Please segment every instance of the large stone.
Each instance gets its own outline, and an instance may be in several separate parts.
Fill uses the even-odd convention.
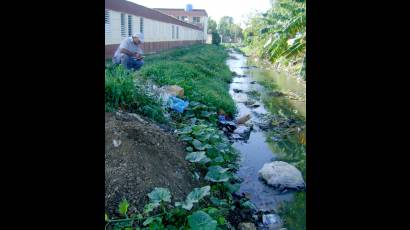
[[[252,223],[245,223],[243,222],[238,225],[238,230],[256,230],[256,226]]]
[[[283,190],[287,188],[295,189],[300,190],[305,188],[305,183],[302,176],[301,172],[297,168],[292,165],[282,161],[274,161],[270,163],[265,163],[263,167],[259,171],[259,175],[270,185],[278,189]]]

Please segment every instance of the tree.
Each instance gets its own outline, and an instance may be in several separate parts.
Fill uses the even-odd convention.
[[[242,28],[238,25],[236,24],[232,24],[230,27],[230,38],[235,42],[239,41],[237,40],[242,40],[243,38],[243,32]]]
[[[210,17],[209,16],[208,23],[208,31],[206,32],[211,33],[217,32],[217,25],[216,21],[215,21]]]
[[[301,63],[300,75],[304,77],[306,45],[306,5],[305,0],[276,0],[271,2],[273,7],[265,13],[261,14],[256,14],[248,20],[247,27],[244,32],[245,43],[253,49],[260,56],[268,59],[273,63],[274,63],[281,59],[292,60]]]
[[[212,32],[212,44],[214,44],[219,45],[221,41],[220,35],[216,32]]]
[[[218,31],[222,37],[222,41],[225,42],[233,42],[231,41],[237,42],[237,41],[242,39],[243,38],[242,29],[238,24],[234,24],[234,21],[232,17],[228,16],[225,16],[220,19],[220,21],[218,25]]]
[[[229,16],[223,16],[220,20],[220,21],[218,25],[218,31],[219,33],[222,37],[222,41],[225,42],[231,37],[231,33],[230,35],[231,30],[231,26],[233,23],[233,18]]]

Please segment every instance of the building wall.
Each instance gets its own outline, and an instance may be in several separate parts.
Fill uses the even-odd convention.
[[[204,35],[204,31],[197,30],[179,25],[158,21],[147,18],[143,18],[136,15],[131,15],[131,34],[137,32],[141,32],[140,29],[141,20],[143,20],[143,26],[144,42],[143,46],[145,52],[155,52],[164,49],[172,48],[177,46],[198,43],[202,43],[207,39]],[[106,55],[110,56],[114,54],[113,45],[118,48],[118,44],[124,39],[129,36],[128,18],[129,14],[125,14],[125,34],[121,34],[121,12],[106,10],[106,21],[109,21],[105,25],[105,33]],[[174,26],[174,38],[172,38],[172,26]],[[178,29],[178,37],[176,36]]]

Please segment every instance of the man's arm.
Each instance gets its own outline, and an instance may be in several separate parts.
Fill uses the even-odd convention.
[[[126,54],[130,56],[134,56],[138,54],[138,52],[136,52],[134,53],[124,48],[122,48],[121,47],[120,52]]]

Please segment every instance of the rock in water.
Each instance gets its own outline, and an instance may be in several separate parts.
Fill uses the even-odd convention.
[[[256,230],[256,226],[252,223],[245,223],[243,222],[239,224],[238,227],[239,230]]]
[[[300,190],[305,188],[305,183],[302,176],[301,172],[297,168],[292,165],[282,161],[274,161],[270,163],[265,163],[263,167],[259,171],[259,175],[270,185],[276,188],[283,190],[289,188]]]

